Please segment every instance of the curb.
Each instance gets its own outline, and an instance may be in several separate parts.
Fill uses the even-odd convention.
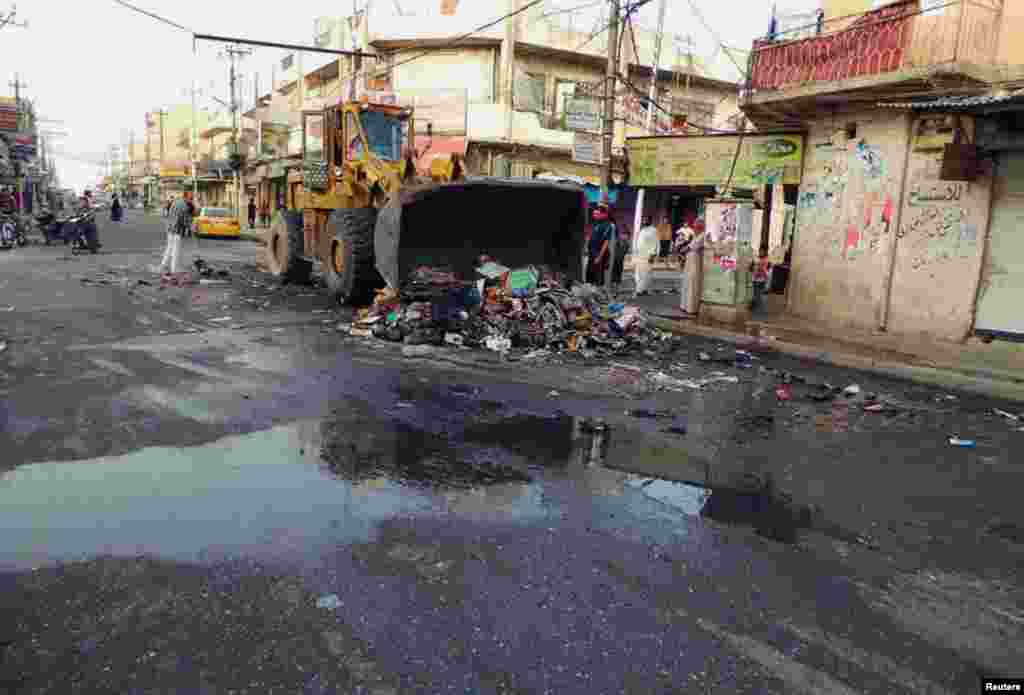
[[[922,366],[877,359],[851,353],[815,350],[799,344],[760,338],[725,330],[696,325],[686,321],[681,321],[653,315],[651,319],[654,326],[677,335],[693,335],[720,340],[740,346],[756,343],[762,348],[778,353],[828,364],[839,367],[862,370],[883,376],[902,379],[929,385],[961,390],[967,392],[1024,403],[1024,382],[968,374],[957,370],[938,366]]]

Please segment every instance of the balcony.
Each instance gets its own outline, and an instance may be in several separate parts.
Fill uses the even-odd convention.
[[[1002,0],[900,0],[859,15],[831,20],[811,29],[815,35],[790,41],[782,34],[774,40],[755,40],[750,60],[750,77],[743,100],[746,109],[765,103],[842,93],[851,95],[859,91],[870,98],[872,90],[899,85],[905,91],[930,89],[929,81],[944,75],[959,77],[962,83],[976,83],[979,88],[996,79],[1000,51],[998,39],[1002,22]]]

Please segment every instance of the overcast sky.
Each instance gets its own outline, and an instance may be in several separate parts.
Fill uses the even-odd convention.
[[[110,144],[128,143],[131,128],[141,142],[145,112],[174,103],[187,103],[194,77],[204,91],[199,104],[218,108],[209,95],[228,101],[228,63],[217,58],[219,45],[200,42],[196,59],[190,34],[123,7],[112,0],[24,0],[18,4],[17,21],[29,21],[29,28],[0,28],[0,63],[8,70],[3,82],[13,81],[16,71],[24,84],[23,94],[35,101],[39,116],[63,123],[44,123],[45,130],[69,132],[54,143],[84,160],[99,158]],[[198,32],[294,43],[312,43],[314,17],[351,14],[346,0],[298,0],[261,4],[236,0],[126,0]],[[694,0],[710,25],[728,45],[748,48],[753,37],[766,32],[772,3],[747,0]],[[698,56],[714,54],[716,42],[693,16],[688,0],[670,0],[666,30],[672,33],[693,35]],[[266,92],[272,64],[286,54],[276,49],[256,49],[242,64],[250,101],[253,74],[260,73],[261,91]],[[80,189],[94,184],[101,171],[97,166],[64,158],[57,159],[63,184]],[[404,11],[435,15],[439,0],[374,0],[374,11],[401,6]],[[485,20],[503,15],[505,3],[488,0],[460,0],[461,11]],[[656,1],[639,11],[641,24],[656,24]],[[547,0],[553,10],[588,4],[585,0]],[[594,20],[583,11],[574,19],[577,29]],[[813,0],[792,0],[781,5],[801,10]],[[5,15],[10,5],[0,0],[0,9]],[[13,88],[5,85],[7,94],[13,94]]]

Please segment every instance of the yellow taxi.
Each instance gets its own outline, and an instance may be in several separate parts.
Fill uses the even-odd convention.
[[[234,217],[229,209],[223,208],[205,207],[200,209],[199,213],[193,221],[193,233],[198,237],[225,237],[238,238],[240,234],[240,224],[238,219]]]

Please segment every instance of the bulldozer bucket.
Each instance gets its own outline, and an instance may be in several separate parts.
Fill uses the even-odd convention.
[[[374,233],[375,258],[377,270],[390,287],[397,289],[415,267],[422,265],[448,267],[465,278],[473,278],[479,255],[487,254],[506,266],[544,265],[561,272],[570,280],[580,280],[587,205],[583,189],[576,185],[526,179],[471,178],[456,182],[405,188],[379,212]]]

